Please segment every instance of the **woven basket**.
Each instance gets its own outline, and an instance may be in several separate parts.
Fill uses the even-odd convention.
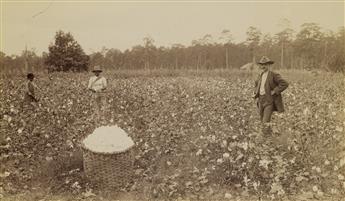
[[[114,189],[123,187],[127,184],[132,180],[133,170],[133,151],[132,147],[120,152],[106,153],[101,153],[92,151],[85,146],[83,142],[82,144],[83,152],[83,159],[84,170],[89,180],[95,185],[104,188],[109,188]]]

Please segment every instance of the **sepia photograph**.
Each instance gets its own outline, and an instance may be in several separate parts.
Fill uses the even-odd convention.
[[[345,201],[345,0],[107,0],[0,0],[0,201],[9,201],[208,201]]]

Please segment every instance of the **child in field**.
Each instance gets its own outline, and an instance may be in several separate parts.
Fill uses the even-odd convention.
[[[26,85],[25,99],[25,103],[26,102],[31,104],[39,101],[39,100],[35,95],[35,91],[37,90],[37,86],[34,83],[34,79],[35,77],[33,73],[28,73],[27,76],[28,81]]]
[[[25,86],[25,89],[24,100],[22,104],[22,111],[23,109],[22,115],[25,116],[21,121],[23,125],[22,127],[31,132],[34,128],[36,124],[35,122],[39,104],[38,105],[39,99],[36,92],[40,89],[34,84],[34,80],[35,76],[33,73],[28,73],[27,76],[27,80],[28,80]]]

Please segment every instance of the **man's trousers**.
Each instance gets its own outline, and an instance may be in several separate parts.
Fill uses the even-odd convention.
[[[270,103],[265,95],[260,95],[259,98],[258,102],[258,106],[260,117],[260,119],[262,123],[266,123],[270,122],[273,110],[273,103]]]

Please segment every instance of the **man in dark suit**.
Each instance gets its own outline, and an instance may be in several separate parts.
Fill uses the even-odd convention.
[[[255,93],[254,98],[257,99],[257,104],[259,111],[261,122],[266,125],[270,122],[272,113],[276,111],[280,113],[284,112],[283,102],[281,93],[288,87],[288,82],[281,77],[280,74],[273,72],[269,68],[274,62],[264,55],[258,63],[259,66],[262,71],[258,77],[255,83]],[[264,129],[265,131],[270,130],[269,126]]]

